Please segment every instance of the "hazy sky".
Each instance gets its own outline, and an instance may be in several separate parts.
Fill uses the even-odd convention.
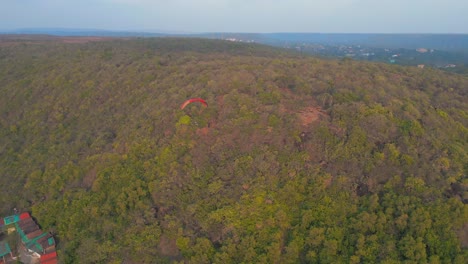
[[[468,33],[468,0],[0,0],[0,29],[39,28],[37,27],[124,30],[195,32],[294,32],[343,33]]]

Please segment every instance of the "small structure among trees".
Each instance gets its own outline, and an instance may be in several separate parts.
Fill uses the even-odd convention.
[[[18,233],[19,239],[17,247],[20,254],[20,258],[22,262],[30,263],[53,264],[57,263],[57,257],[55,245],[55,241],[52,234],[43,232],[27,211],[26,213],[17,214],[3,218],[0,218],[0,230],[5,231],[6,229],[9,234],[14,230]],[[1,241],[2,239],[0,241],[0,263],[8,263],[16,259],[14,256],[8,241]]]
[[[11,249],[8,243],[6,242],[0,242],[0,263],[2,263],[6,262],[6,257],[8,257],[8,254],[12,259],[13,257],[13,253],[12,255]]]

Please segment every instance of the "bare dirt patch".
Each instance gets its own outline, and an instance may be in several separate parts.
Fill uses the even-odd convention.
[[[85,188],[91,188],[97,176],[97,170],[98,169],[94,168],[89,171],[88,172],[83,179],[83,183],[82,183]]]
[[[320,107],[306,107],[306,108],[298,112],[299,117],[302,125],[305,126],[306,126],[316,121],[320,120],[320,118],[327,116],[325,112],[324,113]]]
[[[162,254],[166,256],[170,256],[174,257],[179,255],[179,251],[177,247],[175,239],[171,239],[168,237],[164,235],[162,235],[159,242],[158,249]]]
[[[200,128],[196,130],[196,134],[200,136],[204,136],[208,135],[209,131],[209,128],[207,127],[203,127],[205,128]]]
[[[218,106],[221,107],[224,105],[224,95],[218,95],[220,96],[216,96],[218,97],[216,98]]]

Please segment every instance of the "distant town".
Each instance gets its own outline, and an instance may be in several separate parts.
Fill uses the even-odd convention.
[[[79,29],[57,29],[37,28],[35,29],[22,29],[6,31],[0,31],[0,35],[38,35],[104,37],[188,37],[218,39],[236,42],[251,43],[257,43],[294,50],[300,53],[323,57],[362,60],[425,68],[429,67],[462,74],[468,74],[468,34],[374,34],[331,33],[207,33],[184,34],[128,31],[87,30]]]
[[[301,44],[303,45],[288,46],[285,48],[295,49],[300,52],[327,57],[335,57],[350,58],[358,60],[363,60],[381,62],[385,62],[393,64],[412,66],[417,66],[421,68],[425,66],[449,70],[453,70],[456,68],[464,68],[468,63],[468,56],[465,54],[459,54],[454,52],[450,52],[424,48],[410,49],[405,49],[401,48],[397,49],[366,47],[359,45],[335,45]]]
[[[409,66],[414,66],[420,68],[430,67],[458,73],[468,73],[468,54],[460,52],[438,50],[421,47],[416,49],[400,48],[387,48],[373,47],[361,45],[337,45],[309,43],[290,43],[286,42],[281,45],[277,43],[273,46],[279,46],[283,48],[295,50],[300,53],[314,55],[329,58],[345,58],[370,61]],[[259,42],[258,40],[241,38],[230,37],[223,40],[238,42],[251,43]]]

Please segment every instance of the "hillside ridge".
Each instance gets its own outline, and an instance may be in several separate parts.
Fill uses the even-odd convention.
[[[83,42],[45,37],[41,40],[0,38],[0,215],[8,215],[14,207],[31,212],[43,227],[56,235],[59,261],[69,263],[125,262],[130,263],[169,263],[180,261],[187,263],[280,263],[441,262],[461,263],[467,258],[468,186],[467,178],[467,77],[435,70],[349,60],[321,59],[260,45],[214,40],[171,38],[138,38]],[[180,110],[180,105],[189,98],[203,98],[209,105],[191,104]]]

